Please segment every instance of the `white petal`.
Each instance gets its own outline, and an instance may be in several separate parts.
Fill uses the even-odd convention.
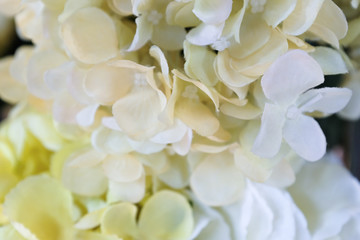
[[[143,199],[145,192],[145,174],[143,173],[140,178],[139,177],[136,181],[130,182],[117,182],[109,181],[109,189],[107,193],[107,203],[111,203],[119,201],[126,201],[134,203],[141,201]]]
[[[348,72],[346,65],[339,52],[331,48],[327,47],[316,47],[314,52],[311,52],[310,55],[311,56],[319,63],[325,75],[343,74]]]
[[[98,104],[94,104],[86,107],[81,110],[76,116],[77,123],[81,126],[85,127],[90,126],[94,123],[95,117],[95,115],[97,111],[99,106]]]
[[[189,153],[191,146],[193,135],[193,133],[191,129],[189,127],[183,138],[178,142],[172,144],[172,146],[175,152],[180,155],[183,156],[184,156]]]
[[[268,158],[275,156],[279,151],[281,146],[282,140],[283,128],[285,121],[285,113],[283,109],[275,105],[266,103],[263,114],[261,120],[261,125],[260,130],[255,140],[254,144],[252,148],[252,152],[261,157]]]
[[[181,141],[187,132],[188,128],[183,122],[178,119],[175,119],[173,126],[172,126],[165,130],[160,132],[150,139],[153,142],[163,144],[173,143]]]
[[[232,7],[232,0],[195,0],[194,8],[193,11],[196,16],[202,21],[207,24],[216,24],[224,22],[229,17]]]
[[[150,154],[159,152],[163,150],[166,146],[166,144],[162,144],[156,143],[150,141],[144,140],[146,141],[136,141],[129,138],[127,140],[130,145],[136,152],[144,154]]]
[[[285,140],[296,153],[303,158],[309,161],[315,161],[319,159],[324,156],[326,149],[326,140],[324,134],[321,129],[318,123],[312,118],[304,115],[300,115],[297,119],[290,120],[289,118],[285,123],[283,131],[283,135]]]
[[[210,25],[202,23],[203,24],[201,24],[195,28],[194,28],[186,35],[186,39],[191,43],[195,45],[203,46],[208,45],[214,43],[217,39],[221,38],[220,37],[225,24],[221,23],[217,25]]]
[[[132,182],[140,178],[143,172],[143,167],[141,163],[135,156],[128,154],[124,155],[110,155],[106,157],[103,161],[102,166],[105,173],[108,178],[115,182]]]
[[[244,177],[241,172],[235,166],[233,156],[230,152],[223,152],[218,154],[211,154],[198,165],[193,172],[190,180],[191,188],[199,199],[204,203],[208,205],[215,206],[226,205],[232,203],[240,198],[243,192],[245,185]]]
[[[299,95],[309,89],[323,83],[324,79],[323,73],[318,63],[304,51],[300,50],[292,50],[283,55],[276,60],[265,73],[261,81],[264,93],[267,98],[279,104],[287,106],[294,102]]]
[[[303,112],[307,112],[311,113],[312,112],[317,111],[321,112],[325,114],[332,114],[337,112],[344,108],[350,100],[352,93],[349,89],[345,88],[330,88],[326,88],[316,89],[312,89],[308,91],[301,95],[297,102],[298,102],[299,106]]]
[[[84,106],[76,101],[71,95],[67,93],[63,93],[55,99],[52,109],[53,116],[55,121],[57,121],[61,123],[72,124],[76,124],[76,116],[81,110]]]
[[[266,3],[264,11],[263,16],[269,26],[275,27],[278,25],[290,15],[294,10],[296,6],[297,0],[268,0]]]
[[[127,138],[125,134],[119,131],[103,127],[99,127],[99,128],[93,131],[91,136],[91,140],[93,147],[97,150],[101,152],[112,154],[122,154],[127,153],[133,150],[129,143],[128,144]]]

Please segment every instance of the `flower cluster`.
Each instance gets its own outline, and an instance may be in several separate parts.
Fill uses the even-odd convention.
[[[355,239],[360,237],[360,184],[339,164],[331,163],[330,159],[337,156],[326,152],[326,138],[316,119],[340,112],[342,116],[354,119],[360,117],[359,44],[360,34],[359,17],[354,17],[349,24],[339,4],[330,0],[36,0],[0,0],[0,13],[14,17],[19,36],[33,44],[20,47],[13,56],[0,60],[0,97],[15,106],[0,127],[0,239],[13,240],[134,240],[303,239]],[[318,87],[325,82],[324,75],[348,74],[350,79],[343,87]],[[352,8],[357,8],[359,1],[351,1]]]

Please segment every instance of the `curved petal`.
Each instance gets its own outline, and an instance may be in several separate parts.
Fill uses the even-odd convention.
[[[321,47],[316,47],[314,52],[311,52],[310,55],[311,56],[319,63],[325,75],[327,75],[344,74],[348,72],[346,65],[340,53],[340,52],[337,51],[329,47],[323,47],[319,46]]]
[[[264,74],[262,78],[261,83],[265,96],[278,104],[288,106],[296,100],[299,95],[307,90],[324,82],[324,78],[322,70],[319,64],[303,50],[291,50],[277,59]]]
[[[162,239],[166,239],[179,240],[188,239],[191,235],[194,223],[191,207],[186,198],[179,194],[168,190],[164,190],[153,194],[145,204],[140,214],[138,225],[141,239],[147,239],[151,240]]]
[[[76,120],[79,125],[85,127],[91,126],[94,122],[96,113],[99,107],[98,103],[93,105],[90,105],[84,108],[80,111],[78,113],[76,116]]]
[[[139,177],[136,181],[130,182],[117,182],[109,181],[109,189],[107,193],[107,201],[108,203],[112,203],[120,201],[135,203],[139,202],[140,201],[144,198],[146,185],[145,184],[145,174],[143,173],[140,178]]]
[[[325,87],[327,88],[316,89],[312,89],[306,92],[300,96],[298,100],[299,106],[302,112],[308,112],[310,113],[316,111],[326,114],[326,115],[335,113],[339,111],[345,107],[349,101],[351,97],[352,93],[350,89],[344,88],[333,88]]]
[[[241,171],[235,167],[234,159],[232,154],[228,152],[224,152],[216,154],[211,154],[200,163],[194,170],[190,179],[191,188],[199,199],[204,203],[211,206],[217,206],[226,205],[234,202],[242,196],[245,185],[245,180]]]
[[[224,23],[216,24],[218,25],[213,25],[201,23],[200,25],[190,30],[190,32],[186,35],[186,39],[191,43],[195,45],[203,46],[208,45],[213,43],[218,39],[220,38],[222,31],[224,27]]]
[[[66,19],[61,28],[61,33],[65,46],[76,59],[87,64],[94,64],[106,61],[107,60],[116,56],[118,49],[118,40],[117,40],[115,24],[108,14],[96,7],[90,7],[86,8],[83,8],[77,11],[68,18]]]
[[[138,17],[137,17],[135,21],[137,26],[136,28],[136,32],[133,40],[130,46],[127,51],[135,51],[139,49],[147,43],[151,38],[153,31],[153,25],[147,20],[147,16],[145,14]]]
[[[202,21],[207,24],[218,24],[224,22],[229,17],[232,7],[232,0],[195,0],[194,8],[193,11],[196,16]]]
[[[115,182],[132,182],[140,178],[143,172],[143,167],[141,163],[135,156],[128,154],[124,155],[110,155],[106,157],[103,161],[102,166],[104,172],[108,178]]]
[[[275,105],[266,103],[265,105],[263,114],[261,120],[261,126],[252,148],[252,152],[261,157],[266,158],[270,158],[275,156],[279,151],[282,143],[283,127],[285,123],[285,110]]]
[[[288,17],[294,10],[296,6],[297,2],[297,0],[267,0],[264,10],[263,15],[263,17],[269,26],[275,27],[278,25]]]
[[[125,134],[117,130],[110,129],[103,127],[99,127],[99,128],[93,131],[92,134],[91,139],[92,145],[94,148],[100,152],[102,152],[110,154],[122,154],[130,152],[133,150],[129,143],[128,144],[127,138]]]
[[[313,118],[301,114],[297,119],[288,119],[284,125],[283,134],[285,140],[296,153],[303,158],[309,161],[314,161],[318,160],[323,157],[326,151],[326,140],[324,134],[321,129],[319,125]]]

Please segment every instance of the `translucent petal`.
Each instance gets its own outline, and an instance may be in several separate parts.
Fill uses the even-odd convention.
[[[193,79],[197,79],[207,86],[214,86],[218,81],[213,65],[215,60],[216,54],[205,47],[192,45],[187,41],[185,41],[184,46],[184,52],[186,61],[184,67],[186,74]]]
[[[97,165],[89,167],[73,167],[65,164],[63,169],[62,176],[62,181],[65,186],[73,193],[85,196],[99,196],[103,194],[107,189],[108,181],[102,170],[101,165]]]
[[[352,20],[348,22],[348,31],[346,36],[340,41],[342,45],[347,46],[356,40],[356,39],[360,34],[360,17],[353,19]]]
[[[52,49],[41,51],[33,54],[29,61],[27,69],[27,83],[29,91],[36,96],[43,99],[49,99],[52,97],[53,93],[46,84],[44,79],[44,75],[47,71],[63,64],[67,59],[62,53]]]
[[[245,176],[246,176],[253,181],[260,182],[265,182],[270,176],[272,172],[273,164],[271,160],[260,158],[249,151],[245,149],[239,148],[237,148],[234,153],[235,164],[237,168],[241,169],[241,170]]]
[[[232,7],[232,1],[230,0],[195,0],[194,8],[193,11],[196,16],[203,22],[207,24],[216,24],[224,22],[229,17]]]
[[[265,5],[263,16],[263,17],[269,26],[275,27],[278,25],[288,17],[292,12],[295,8],[297,3],[297,0],[268,0]]]
[[[312,118],[304,115],[300,115],[297,119],[290,120],[289,118],[285,123],[283,131],[283,135],[285,140],[296,153],[303,158],[309,161],[314,161],[318,160],[323,157],[326,151],[326,140],[324,134],[321,129],[318,123]]]
[[[30,177],[18,184],[6,197],[4,205],[4,211],[11,221],[21,224],[35,235],[39,240],[52,239],[57,239],[62,240],[71,239],[72,235],[72,198],[70,193],[57,181],[46,175],[39,175]]]
[[[119,13],[124,16],[131,15],[132,13],[132,1],[130,0],[107,0],[108,4],[115,9],[117,13]]]
[[[186,159],[177,155],[172,155],[174,156],[169,157],[168,161],[170,165],[167,171],[163,173],[158,175],[159,179],[165,183],[169,186],[176,189],[180,189],[186,187],[188,184],[190,176],[190,171],[188,163]]]
[[[76,101],[71,95],[67,93],[63,93],[55,99],[55,100],[52,107],[52,113],[55,121],[57,121],[61,123],[70,124],[76,124],[77,122],[76,118],[77,114],[81,111],[84,106]]]
[[[135,235],[136,237],[138,232],[136,220],[138,212],[137,208],[134,204],[124,202],[119,204],[113,205],[106,209],[106,210],[101,221],[101,232],[105,234],[112,235],[114,234],[124,240],[131,240]]]
[[[81,218],[74,226],[75,228],[84,230],[89,229],[95,228],[95,227],[99,226],[104,213],[105,209],[100,209],[88,213]]]
[[[204,203],[211,206],[218,206],[230,204],[239,199],[242,195],[245,185],[244,177],[241,171],[235,167],[233,155],[226,151],[218,154],[211,154],[198,165],[193,172],[190,180],[191,188],[199,199]]]
[[[327,88],[313,89],[308,91],[301,95],[297,101],[300,107],[303,112],[309,112],[309,113],[317,111],[326,114],[326,115],[335,113],[339,111],[345,107],[349,101],[352,94],[350,89],[344,88],[333,88],[325,87]]]
[[[142,200],[145,194],[145,174],[142,174],[140,178],[133,182],[122,182],[124,183],[109,181],[109,189],[107,193],[107,202],[110,203],[121,201],[127,201],[132,203],[136,203]]]
[[[128,50],[129,51],[135,51],[139,49],[147,43],[151,38],[153,31],[153,26],[147,19],[145,13],[144,15],[137,17],[135,21],[137,26],[136,28],[136,32],[133,40]]]
[[[323,73],[319,64],[305,52],[301,50],[292,50],[283,55],[276,60],[265,73],[262,78],[261,83],[265,96],[276,103],[281,105],[288,106],[295,101],[300,94],[311,88],[323,83],[324,79]]]
[[[7,226],[2,226],[0,229],[0,237],[1,239],[14,240],[28,240],[18,233],[14,227],[10,225],[5,225]]]
[[[183,48],[183,42],[185,39],[186,33],[185,29],[179,26],[175,26],[169,25],[164,21],[162,21],[157,25],[155,26],[153,32],[151,40],[152,42],[160,47],[165,50],[173,51],[175,50],[179,50]]]
[[[325,47],[316,47],[314,52],[310,53],[310,57],[311,56],[318,62],[321,67],[323,72],[324,72],[324,75],[344,74],[348,72],[346,65],[339,52],[331,48]]]
[[[182,1],[182,2],[173,1],[168,4],[168,5],[166,9],[166,21],[171,25],[177,25],[185,28],[187,27],[191,27],[199,25],[201,22],[192,11],[194,7],[194,2],[192,1],[186,2]]]
[[[89,147],[86,148],[80,149],[80,150],[74,153],[68,158],[67,163],[66,162],[67,167],[78,167],[80,168],[93,167],[97,165],[101,162],[103,161],[106,156],[106,154],[99,152]]]
[[[284,33],[291,35],[299,35],[303,33],[308,30],[315,20],[320,9],[324,1],[325,0],[300,0],[302,1],[297,1],[297,3],[295,9],[290,15],[287,19],[284,20],[283,24],[283,28]]]
[[[140,141],[136,141],[129,138],[127,140],[130,145],[133,149],[135,151],[142,154],[150,154],[159,152],[163,150],[166,146],[166,144],[161,144],[149,141],[150,140]]]
[[[178,142],[172,144],[172,146],[175,152],[180,155],[183,156],[184,156],[189,153],[191,147],[193,135],[192,131],[189,127],[183,138]]]
[[[160,132],[153,137],[151,139],[152,142],[163,144],[173,143],[181,141],[187,132],[188,128],[185,124],[178,119],[175,119],[173,126],[172,126],[165,130]]]
[[[282,141],[283,127],[286,119],[285,116],[285,110],[275,105],[266,103],[263,114],[261,120],[261,126],[252,148],[252,152],[261,157],[266,158],[274,157],[279,151],[281,146]]]
[[[215,25],[213,25],[201,23],[200,25],[190,30],[190,31],[186,36],[186,40],[195,45],[203,46],[208,45],[213,43],[218,39],[220,38],[222,31],[224,27],[224,24],[222,23]]]
[[[169,75],[169,67],[166,59],[164,54],[159,47],[154,45],[154,46],[151,47],[149,51],[150,55],[155,58],[160,65],[161,69],[161,73],[162,72],[165,79],[165,82],[170,89],[172,87],[172,83],[171,79]]]
[[[135,91],[120,99],[113,105],[112,110],[114,116],[118,124],[122,130],[132,138],[136,140],[143,140],[154,135],[163,127],[158,118],[162,110],[161,100],[158,95],[156,91],[148,87],[145,87]]]
[[[332,1],[325,0],[322,5],[320,10],[314,23],[317,26],[322,29],[327,29],[334,34],[336,40],[344,38],[347,32],[348,28],[347,21],[345,16],[341,9]],[[338,41],[333,40],[325,35],[321,34],[319,36],[325,41],[337,47],[339,46]],[[311,28],[310,27],[309,31],[317,34],[317,31]]]
[[[143,171],[143,167],[141,163],[135,156],[128,154],[124,155],[110,155],[106,157],[103,161],[102,166],[105,173],[107,177],[113,181],[118,182],[133,182],[141,177]]]
[[[61,28],[61,33],[65,46],[76,59],[87,64],[94,64],[106,61],[116,56],[117,52],[118,41],[117,39],[115,25],[111,18],[103,11],[95,7],[87,7],[79,10],[66,19]]]
[[[177,117],[200,135],[205,136],[210,136],[214,134],[218,129],[220,125],[219,121],[206,106],[199,102],[188,99],[183,98],[182,100],[177,102],[175,110],[176,117]]]
[[[76,116],[76,120],[79,125],[85,127],[91,126],[94,123],[95,119],[95,115],[99,107],[98,103],[93,105],[91,105],[84,108],[81,111],[80,110]]]
[[[191,235],[194,223],[191,207],[186,198],[179,194],[168,190],[164,190],[153,194],[145,204],[140,214],[138,226],[139,226],[140,238],[145,238],[149,240],[167,239],[178,240],[188,239]]]
[[[103,127],[99,127],[98,129],[94,130],[91,137],[91,141],[94,148],[101,152],[112,154],[123,154],[132,151],[132,148],[128,142],[125,134],[119,131],[110,129]]]
[[[11,64],[10,68],[10,72],[11,76],[19,82],[24,84],[25,85],[27,81],[27,68],[28,62],[33,53],[33,47],[26,46],[22,46],[17,49],[15,53],[13,62]]]
[[[261,17],[261,15],[248,13],[244,15],[244,18],[240,28],[240,44],[232,44],[229,48],[230,55],[235,58],[240,59],[250,55],[263,46],[268,42],[271,36],[271,29]]]
[[[237,106],[233,104],[227,103],[221,104],[220,111],[229,116],[240,119],[245,120],[249,120],[257,118],[261,113],[261,110],[250,103],[249,103],[244,106]]]

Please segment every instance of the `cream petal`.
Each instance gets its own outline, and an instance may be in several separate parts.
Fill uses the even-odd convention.
[[[142,47],[150,40],[153,33],[153,25],[147,20],[147,16],[145,14],[138,17],[137,17],[135,21],[137,26],[136,28],[136,32],[134,36],[134,38],[130,46],[127,51],[135,51],[141,48]]]
[[[289,16],[294,10],[296,6],[297,2],[297,0],[268,0],[266,3],[263,14],[263,17],[269,26],[275,27],[277,26]]]
[[[108,4],[116,10],[116,12],[124,16],[127,16],[132,14],[132,1],[130,0],[107,0]]]
[[[150,55],[155,58],[160,65],[161,70],[163,75],[165,79],[165,83],[166,83],[168,88],[172,88],[172,81],[169,75],[169,67],[166,59],[164,54],[159,47],[154,45],[154,46],[151,47],[149,51]]]
[[[334,34],[336,40],[344,38],[347,32],[348,28],[346,17],[342,11],[334,2],[329,0],[325,0],[321,7],[314,24],[315,25],[322,29],[326,29],[330,32]],[[337,47],[339,47],[338,41],[333,40],[325,35],[321,34],[319,36],[325,41]],[[308,30],[315,34],[319,33],[317,31],[313,31],[312,27]]]
[[[107,189],[108,181],[102,170],[101,165],[97,165],[90,167],[72,167],[65,163],[62,173],[62,181],[64,185],[72,192],[84,196],[99,196],[104,194]]]
[[[76,120],[79,125],[85,127],[91,126],[94,123],[95,119],[95,115],[99,107],[99,105],[98,104],[94,104],[86,107],[79,111],[76,116]]]
[[[22,46],[17,49],[15,53],[13,62],[11,63],[10,70],[9,70],[12,77],[17,81],[25,85],[26,85],[27,79],[27,68],[28,62],[33,53],[34,48],[32,47],[26,46]]]
[[[107,201],[108,203],[112,203],[120,201],[135,203],[136,203],[142,200],[145,194],[145,174],[143,173],[140,178],[139,177],[136,181],[130,182],[117,182],[109,181],[109,189],[107,193]]]
[[[172,146],[175,152],[180,155],[183,156],[184,156],[189,153],[191,146],[192,142],[193,134],[192,130],[189,128],[188,127],[187,131],[182,139],[178,142],[173,143]]]
[[[13,222],[21,224],[40,240],[51,239],[56,239],[63,240],[72,238],[72,198],[70,193],[56,180],[46,175],[39,175],[30,177],[22,181],[7,195],[4,205],[4,210],[9,219]]]
[[[331,48],[325,47],[316,47],[314,52],[311,52],[310,55],[312,57],[318,62],[321,67],[324,74],[324,75],[328,75],[343,74],[348,73],[348,70],[344,61],[342,58],[341,54],[337,51]]]
[[[111,180],[115,182],[133,182],[141,177],[143,171],[143,167],[141,163],[135,156],[128,154],[124,155],[109,155],[103,160],[102,167],[106,176]]]
[[[66,164],[67,167],[77,167],[82,168],[93,167],[99,164],[106,156],[106,154],[97,151],[89,147],[90,148],[85,148],[78,151],[70,156],[67,161]]]
[[[313,118],[300,114],[299,118],[291,120],[289,118],[285,123],[283,131],[283,135],[285,140],[296,153],[303,158],[309,161],[314,161],[318,160],[323,157],[326,151],[326,140],[324,134],[321,129],[319,125]]]
[[[188,2],[183,1],[179,2],[177,1],[173,1],[168,4],[168,5],[166,9],[166,21],[171,25],[177,25],[185,28],[188,27],[193,27],[199,25],[201,22],[192,11],[194,7],[194,1],[186,1]]]
[[[133,149],[135,151],[142,154],[150,154],[159,152],[163,150],[166,146],[166,144],[161,144],[153,142],[147,140],[143,141],[136,141],[129,138],[127,140],[129,144]]]
[[[52,113],[55,121],[57,121],[61,123],[70,124],[75,124],[77,123],[76,118],[76,116],[81,110],[84,106],[77,102],[71,95],[67,93],[64,93],[59,96],[57,96],[57,97],[53,103],[52,109]]]
[[[45,81],[44,76],[47,71],[63,64],[67,59],[63,54],[53,49],[49,49],[35,53],[29,60],[27,71],[27,81],[28,89],[31,93],[40,98],[45,99],[49,99],[53,97],[53,93],[46,84]]]
[[[339,113],[340,116],[346,119],[353,120],[357,120],[360,116],[360,109],[358,104],[360,101],[360,81],[357,80],[360,78],[360,72],[354,72],[350,73],[349,77],[345,83],[344,86],[352,90],[352,96],[349,102],[345,108]]]
[[[77,11],[68,18],[66,19],[61,28],[61,33],[65,46],[76,59],[87,64],[94,64],[106,61],[116,56],[118,49],[118,42],[116,34],[115,24],[108,14],[96,7],[89,7],[87,8],[83,8]]]
[[[270,161],[272,160],[260,158],[249,151],[245,149],[241,148],[237,148],[234,153],[234,158],[236,167],[240,169],[246,177],[247,177],[253,181],[258,182],[264,182],[270,177],[274,163]]]
[[[5,15],[10,16],[14,15],[20,11],[23,7],[22,2],[21,0],[2,0],[0,3],[0,12]]]
[[[155,27],[154,28],[151,40],[155,45],[157,45],[162,48],[162,49],[171,51],[180,50],[183,48],[183,42],[185,39],[186,33],[185,29],[179,26],[175,26],[169,25],[165,22],[161,22]]]
[[[195,45],[203,46],[208,45],[213,43],[218,39],[220,38],[222,31],[224,27],[224,23],[216,24],[218,25],[213,25],[201,23],[200,25],[190,30],[190,31],[186,36],[186,40]]]
[[[301,95],[297,101],[298,105],[303,112],[309,112],[309,113],[317,111],[326,114],[326,115],[335,113],[339,111],[345,107],[349,101],[351,97],[352,93],[349,89],[345,88],[335,88],[325,87],[327,88],[312,89],[308,91]]]
[[[0,95],[2,99],[10,103],[16,103],[24,99],[27,95],[27,91],[26,86],[12,78],[9,71],[12,62],[12,58],[5,58],[0,61]]]
[[[216,133],[220,125],[220,122],[206,106],[199,102],[190,100],[190,99],[183,98],[182,100],[177,102],[175,109],[175,115],[188,126],[198,133],[199,135],[204,136],[210,136]]]
[[[87,229],[91,229],[99,226],[101,222],[105,209],[100,209],[88,213],[84,216],[78,221],[76,223],[74,226],[76,229],[86,230]]]
[[[74,240],[124,240],[112,235],[106,235],[102,234],[92,231],[78,231],[75,236]]]
[[[110,154],[122,154],[130,152],[133,150],[129,143],[128,144],[127,138],[125,134],[117,130],[110,129],[103,127],[99,127],[99,128],[93,131],[91,137],[92,146],[97,150],[100,152],[102,152]]]
[[[266,158],[270,158],[275,156],[279,151],[282,143],[283,127],[285,123],[285,110],[277,106],[272,104],[266,103],[263,114],[261,120],[261,126],[252,148],[252,152],[261,157]]]
[[[113,205],[106,209],[103,216],[101,220],[101,232],[105,234],[112,235],[116,235],[124,240],[130,240],[137,236],[137,232],[138,232],[136,220],[138,212],[137,208],[134,204],[124,202],[119,204]]]
[[[284,20],[282,30],[283,28],[284,33],[291,35],[299,35],[303,33],[308,30],[315,20],[319,11],[320,11],[322,5],[325,0],[298,0],[296,6],[294,10],[287,19]]]
[[[184,52],[186,61],[184,67],[186,74],[192,78],[197,79],[207,86],[214,86],[219,80],[216,75],[214,67],[213,67],[216,55],[216,54],[205,47],[201,46],[196,46],[191,44],[186,40],[184,43]]]
[[[188,184],[190,176],[190,171],[188,161],[187,163],[186,158],[175,155],[172,156],[168,158],[169,166],[168,170],[158,176],[159,179],[172,188],[176,189],[180,189],[186,187]]]
[[[95,103],[94,99],[89,96],[85,90],[84,85],[86,74],[87,76],[88,69],[84,69],[77,66],[76,66],[75,62],[72,62],[72,70],[70,75],[68,76],[67,81],[67,88],[72,97],[76,99],[79,103],[86,104],[91,104]]]
[[[204,203],[211,206],[218,206],[230,204],[237,200],[242,196],[245,185],[245,180],[241,171],[235,167],[234,159],[232,154],[228,152],[224,152],[216,154],[212,154],[205,158],[194,170],[190,179],[191,188],[199,199]]]
[[[269,40],[271,36],[271,29],[262,18],[260,14],[256,14],[246,13],[240,28],[240,44],[232,44],[229,48],[229,52],[232,57],[240,59],[248,56],[252,54],[266,44]]]
[[[58,21],[62,23],[74,13],[78,10],[89,7],[101,7],[102,3],[103,4],[102,0],[66,0],[66,1],[63,12],[59,15],[58,20]]]
[[[194,223],[191,207],[186,198],[179,194],[168,190],[164,190],[156,193],[148,199],[140,213],[138,226],[139,228],[140,238],[151,240],[166,239],[179,240],[188,239],[191,235]]]
[[[71,73],[73,66],[72,62],[67,62],[55,68],[49,70],[44,73],[43,77],[46,84],[48,88],[52,90],[55,94],[59,92],[66,91],[67,84],[68,80],[67,79],[68,77]]]
[[[161,132],[160,132],[150,139],[151,141],[155,143],[164,144],[173,143],[181,141],[187,132],[188,128],[183,122],[178,119],[175,119],[173,126],[172,126],[165,130]]]
[[[254,119],[260,116],[261,112],[261,110],[250,103],[248,103],[244,106],[237,106],[230,103],[225,103],[221,105],[220,110],[220,111],[226,115],[239,119],[245,120],[249,120]]]
[[[116,122],[115,118],[113,117],[103,117],[102,120],[102,124],[107,128],[118,131],[122,131]]]
[[[232,7],[232,0],[195,0],[193,12],[201,21],[207,24],[218,24],[224,22],[229,17]]]
[[[84,87],[86,92],[89,96],[93,98],[99,103],[103,105],[110,105],[122,97],[124,97],[131,89],[133,85],[134,76],[136,73],[128,69],[119,67],[112,66],[108,64],[100,64],[91,68],[88,72],[85,79],[84,83]]]
[[[261,83],[265,96],[276,103],[281,105],[288,106],[296,100],[299,95],[307,90],[324,82],[324,77],[320,65],[311,57],[305,52],[301,50],[292,50],[283,55],[276,60],[265,73],[261,80]]]
[[[1,239],[14,240],[30,240],[25,238],[21,235],[21,234],[17,232],[17,231],[14,227],[10,225],[5,225],[7,226],[2,226],[0,229],[0,237]]]
[[[166,151],[161,151],[163,152],[159,152],[150,154],[136,154],[136,155],[141,163],[146,167],[146,173],[150,175],[157,175],[162,173],[169,168],[168,158],[171,158],[164,152]]]
[[[275,166],[274,167],[271,175],[268,180],[267,178],[266,184],[273,186],[277,188],[285,188],[291,186],[295,181],[295,175],[294,171],[292,167],[286,159],[285,159],[281,161]]]
[[[353,19],[352,20],[348,22],[348,31],[346,36],[342,39],[341,39],[340,43],[345,46],[347,46],[353,42],[360,34],[360,17]]]
[[[156,91],[147,86],[135,91],[131,92],[131,93],[115,102],[112,108],[113,114],[120,128],[127,134],[132,138],[136,140],[143,140],[147,138],[151,137],[163,128],[163,124],[158,120],[159,116],[162,111],[162,105],[161,100],[158,95]]]

